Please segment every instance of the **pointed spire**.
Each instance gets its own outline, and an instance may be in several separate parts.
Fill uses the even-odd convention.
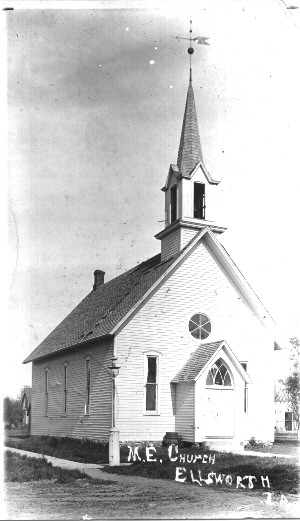
[[[185,109],[180,142],[177,161],[177,165],[179,169],[180,174],[185,175],[189,175],[199,161],[203,161],[197,118],[191,74],[191,68],[190,70],[190,78],[186,101]]]
[[[190,57],[190,64],[189,83],[182,129],[178,154],[177,163],[178,168],[181,175],[189,175],[199,161],[203,161],[197,118],[192,81],[192,55],[194,52],[192,45],[192,22],[190,19],[190,46],[188,49],[188,53]]]

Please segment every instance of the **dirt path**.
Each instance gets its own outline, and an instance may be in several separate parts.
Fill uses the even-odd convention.
[[[259,492],[251,493],[238,490],[211,489],[189,484],[182,484],[160,480],[149,480],[144,478],[130,479],[119,476],[106,474],[105,481],[95,480],[92,484],[86,480],[79,480],[74,484],[62,484],[46,481],[19,483],[8,483],[5,490],[6,496],[7,519],[53,519],[57,520],[72,519],[81,519],[86,515],[92,519],[145,519],[150,518],[161,519],[165,518],[174,519],[212,518],[239,519],[247,517],[258,518],[292,518],[299,517],[300,509],[293,496],[288,496],[289,503],[281,507],[277,504],[265,504],[266,496]],[[279,497],[272,499],[278,501]]]
[[[84,467],[85,472],[96,480],[92,483],[84,479],[77,480],[74,484],[60,484],[48,481],[6,484],[5,499],[8,519],[54,519],[58,520],[71,519],[81,519],[86,515],[92,519],[160,519],[167,518],[175,519],[212,518],[239,519],[248,517],[257,518],[292,518],[299,517],[300,511],[300,506],[295,496],[287,496],[288,503],[284,505],[266,503],[267,496],[261,491],[246,491],[239,489],[215,489],[188,483],[178,483],[173,481],[109,474],[93,465]],[[273,496],[273,501],[279,502],[280,496]]]

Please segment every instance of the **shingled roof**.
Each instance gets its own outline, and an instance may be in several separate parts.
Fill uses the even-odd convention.
[[[162,262],[160,253],[90,292],[75,308],[40,344],[22,363],[27,363],[86,342],[90,340],[100,338],[113,333],[114,329],[141,300],[144,296],[167,271],[172,265],[176,265],[180,257],[185,255],[201,237],[207,236],[213,238],[213,242],[217,245],[224,260],[229,259],[244,286],[250,291],[256,302],[262,305],[257,296],[237,267],[233,262],[223,246],[218,241],[208,226],[195,235],[184,248],[173,256]],[[209,343],[199,347],[189,360],[188,365],[194,360],[198,363],[202,363],[204,368],[206,356],[212,356],[217,343]],[[263,307],[264,320],[268,315],[273,322],[267,310]],[[253,306],[254,311],[260,319],[260,312]],[[200,351],[205,345],[205,352]]]
[[[111,333],[113,329],[120,321],[133,307],[179,256],[182,251],[162,263],[160,254],[155,256],[90,292],[75,308],[39,345],[22,363],[27,363],[37,359],[77,345],[92,339],[100,338]]]
[[[189,176],[199,161],[203,162],[202,152],[199,133],[197,118],[193,88],[190,80],[187,95],[184,116],[182,128],[179,148],[177,162],[180,174],[185,176]]]
[[[199,373],[205,366],[215,353],[220,347],[224,341],[219,341],[215,342],[202,344],[193,352],[188,360],[177,374],[172,380],[172,383],[187,382],[193,382]]]

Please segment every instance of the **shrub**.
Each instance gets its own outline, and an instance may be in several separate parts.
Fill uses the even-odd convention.
[[[255,437],[251,437],[247,443],[245,444],[245,448],[267,448],[272,446],[273,444],[273,442],[269,441],[264,441],[256,440],[256,438]]]

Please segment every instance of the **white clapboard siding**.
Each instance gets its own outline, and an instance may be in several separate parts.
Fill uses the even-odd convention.
[[[255,411],[261,404],[266,411],[273,408],[273,399],[270,392],[262,393],[262,389],[269,386],[272,372],[265,370],[273,354],[273,343],[258,320],[244,303],[229,281],[217,265],[202,243],[195,250],[144,305],[118,335],[115,339],[120,373],[116,380],[117,392],[117,423],[122,440],[160,440],[166,432],[175,430],[175,417],[176,399],[170,382],[200,343],[191,336],[188,327],[189,320],[194,313],[201,312],[207,314],[212,324],[212,330],[205,342],[226,340],[239,360],[248,362],[249,374],[254,383],[249,390],[249,409],[251,404],[253,435],[259,431]],[[159,415],[144,415],[144,404],[145,381],[144,372],[144,352],[155,351],[161,354],[159,391],[160,403]]]
[[[195,414],[194,410],[195,404],[194,396],[195,390],[195,383],[180,383],[176,385],[176,410],[175,431],[178,435],[182,437],[184,441],[193,442],[195,441]]]
[[[32,391],[31,434],[36,435],[71,436],[85,438],[93,438],[107,441],[111,424],[111,380],[108,369],[111,364],[112,348],[111,342],[99,342],[99,343],[66,351],[51,357],[33,363],[32,381],[33,379]],[[85,360],[89,354],[91,358],[91,396],[90,415],[84,415],[86,385]],[[63,415],[63,365],[66,361],[68,363],[67,414]],[[49,369],[49,394],[48,415],[45,417],[45,368]]]
[[[180,251],[180,230],[179,228],[169,235],[165,237],[161,240],[161,260],[163,261],[173,256]]]
[[[191,336],[188,327],[189,320],[194,313],[201,312],[207,314],[212,324],[212,330],[205,342],[226,340],[238,359],[248,363],[248,373],[253,382],[249,389],[249,437],[254,436],[258,439],[271,439],[273,406],[272,371],[267,370],[273,355],[273,341],[212,258],[203,241],[147,301],[115,338],[115,346],[120,373],[116,380],[116,424],[120,431],[120,440],[161,440],[166,431],[176,431],[176,392],[178,385],[170,384],[173,378],[200,343]],[[82,346],[33,363],[32,420],[32,434],[94,438],[101,440],[107,439],[111,423],[111,381],[107,367],[111,364],[112,343],[99,341],[99,343]],[[145,414],[144,407],[145,378],[144,369],[145,353],[154,352],[160,356],[159,395],[159,410],[157,415]],[[85,359],[89,354],[92,358],[92,379],[91,412],[89,416],[84,415],[85,391]],[[68,361],[68,415],[63,415],[63,363]],[[45,387],[44,370],[49,367],[49,412],[47,418],[44,413]],[[185,433],[182,423],[181,432],[185,439],[190,436],[190,428],[187,422]],[[258,412],[270,417],[268,421],[260,421]]]
[[[184,248],[188,243],[199,231],[200,230],[187,228],[182,228],[181,233],[181,248]]]

